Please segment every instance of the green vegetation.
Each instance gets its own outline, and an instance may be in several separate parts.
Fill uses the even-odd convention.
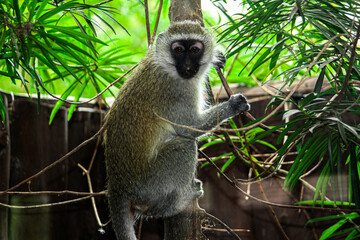
[[[212,29],[218,35],[218,40],[226,50],[228,58],[225,74],[229,83],[244,83],[248,85],[255,85],[253,78],[263,83],[280,79],[283,84],[267,107],[276,107],[285,103],[292,103],[292,109],[276,113],[283,116],[283,123],[266,129],[256,126],[244,136],[238,133],[231,135],[230,138],[239,148],[212,160],[228,159],[222,167],[222,172],[236,162],[238,154],[249,163],[261,165],[261,161],[250,154],[248,148],[253,142],[265,146],[274,153],[273,171],[286,173],[285,187],[291,189],[315,166],[322,170],[315,187],[313,201],[300,204],[342,207],[352,207],[355,212],[319,219],[318,221],[340,219],[337,223],[324,232],[321,239],[326,239],[343,234],[348,239],[359,238],[358,214],[356,210],[360,209],[360,133],[359,122],[344,116],[360,115],[360,100],[358,86],[360,82],[360,63],[358,41],[360,32],[358,12],[360,3],[356,1],[318,0],[310,1],[288,0],[242,1],[242,11],[230,17],[221,0],[213,3],[222,11],[223,20],[205,14],[206,26],[217,26]],[[95,96],[135,64],[146,54],[147,48],[144,8],[141,1],[67,1],[36,1],[0,0],[0,90],[36,94],[39,98],[48,92],[76,102],[82,97],[90,98]],[[298,100],[284,94],[282,90],[289,86],[298,86],[310,76],[316,76],[317,80],[313,92]],[[169,1],[164,1],[159,30],[165,29],[168,24],[167,12]],[[150,14],[151,18],[150,27],[154,29],[159,1],[151,1]],[[290,169],[285,171],[283,164],[290,150],[298,153]],[[121,80],[103,94],[104,98],[115,95],[124,80]],[[224,142],[224,135],[202,139],[209,141],[204,147]],[[270,144],[266,139],[276,131],[281,131],[276,136],[276,145]],[[221,84],[213,71],[210,75],[212,84]],[[344,171],[348,172],[348,190],[341,175]],[[58,101],[52,114],[51,120],[64,102]],[[333,201],[329,201],[326,195],[329,185]],[[0,97],[0,112],[4,117],[5,111]],[[324,81],[331,83],[328,89],[323,88]],[[75,108],[74,104],[69,111],[69,119]],[[257,168],[255,172],[258,178],[263,177]],[[262,118],[247,125],[251,126],[262,120]],[[238,128],[232,121],[230,127]]]

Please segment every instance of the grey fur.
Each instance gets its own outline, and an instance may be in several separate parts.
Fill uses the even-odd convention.
[[[197,162],[197,149],[196,140],[202,133],[173,125],[160,119],[158,115],[174,123],[205,130],[212,129],[218,124],[242,111],[247,111],[249,106],[245,98],[240,94],[231,97],[229,101],[210,108],[206,107],[203,87],[210,64],[217,61],[214,41],[211,35],[196,23],[186,21],[174,24],[158,38],[155,51],[150,51],[122,87],[114,103],[106,117],[107,129],[104,136],[108,183],[109,203],[113,226],[117,236],[118,240],[136,240],[135,232],[133,226],[135,220],[134,215],[161,217],[170,217],[184,210],[190,201],[203,195],[202,185],[201,181],[195,178]],[[200,69],[196,76],[190,79],[183,79],[176,73],[169,52],[171,42],[180,38],[194,38],[203,42],[205,50]]]

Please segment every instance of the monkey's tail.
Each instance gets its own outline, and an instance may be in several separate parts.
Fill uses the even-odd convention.
[[[109,201],[110,209],[112,221],[113,228],[116,234],[117,239],[120,240],[135,240],[137,239],[135,234],[134,225],[135,222],[134,217],[130,210],[130,200],[125,198],[115,197],[112,198],[110,194]]]

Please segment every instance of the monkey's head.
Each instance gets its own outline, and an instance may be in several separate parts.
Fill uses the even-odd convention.
[[[174,23],[168,28],[168,30],[160,34],[157,39],[154,56],[161,67],[173,78],[192,79],[203,75],[207,70],[209,65],[214,61],[215,55],[215,45],[214,40],[210,33],[202,27],[201,27],[199,23],[190,21],[185,21]]]

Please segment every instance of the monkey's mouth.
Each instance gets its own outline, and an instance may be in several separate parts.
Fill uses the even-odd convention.
[[[198,72],[199,70],[199,66],[195,66],[197,67],[177,67],[177,71],[180,76],[185,79],[190,79],[194,77]]]

